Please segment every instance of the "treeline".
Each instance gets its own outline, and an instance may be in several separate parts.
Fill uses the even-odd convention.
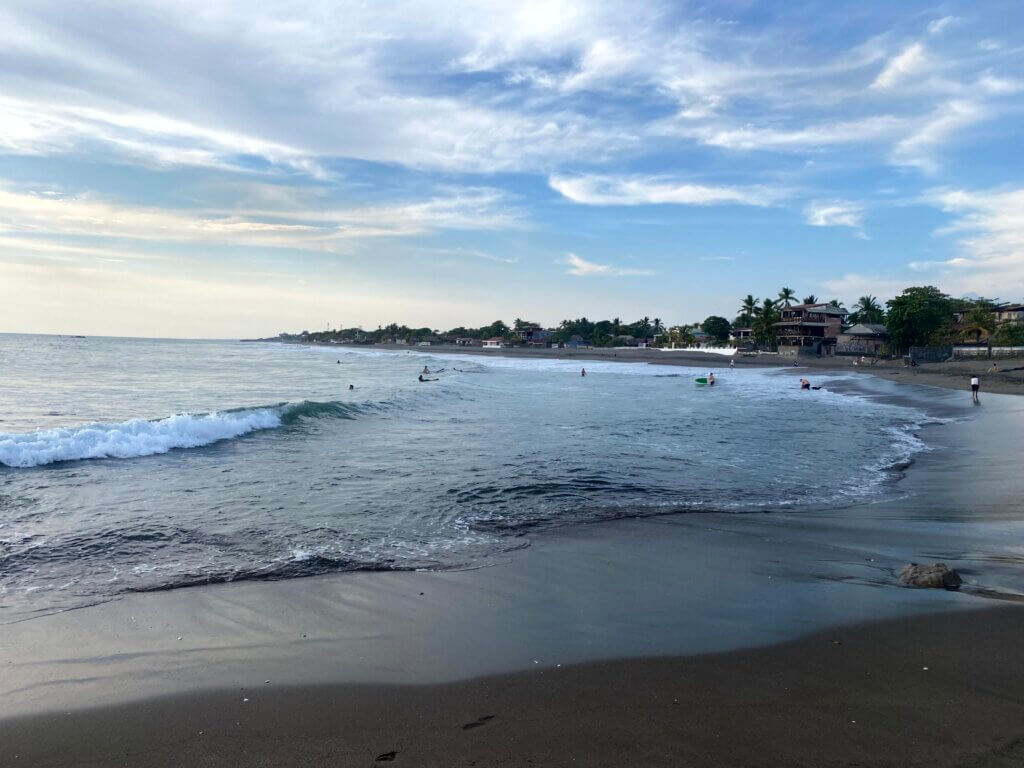
[[[1001,305],[997,300],[982,298],[972,299],[951,297],[933,286],[916,286],[905,289],[900,295],[886,301],[884,307],[875,296],[866,295],[859,298],[845,321],[850,325],[860,323],[885,325],[889,336],[889,348],[902,353],[912,346],[943,346],[970,341],[978,343],[984,338],[994,345],[1024,345],[1024,323],[997,324],[993,313]],[[796,303],[796,292],[784,286],[775,298],[758,299],[748,294],[742,301],[732,328],[750,328],[754,340],[763,344],[774,344],[778,337],[776,323],[780,321],[783,309]],[[802,298],[801,304],[825,303],[838,308],[842,305],[836,300],[822,301],[813,294]]]
[[[954,298],[931,286],[909,287],[882,305],[875,296],[866,295],[859,298],[846,319],[847,323],[885,324],[888,332],[890,349],[902,353],[912,346],[938,346],[985,339],[996,345],[1024,345],[1024,323],[996,324],[993,311],[1001,305],[995,300]],[[642,342],[650,345],[687,347],[699,342],[725,344],[735,330],[749,328],[754,341],[762,345],[774,345],[778,339],[778,324],[784,309],[797,303],[814,304],[824,303],[841,308],[838,300],[821,301],[813,294],[799,300],[792,289],[783,287],[776,297],[760,299],[749,294],[741,300],[737,315],[731,322],[723,316],[712,315],[700,323],[665,326],[660,318],[645,317],[627,324],[619,318],[593,321],[585,317],[562,320],[545,340],[561,344],[576,341],[595,346],[618,346]],[[480,327],[458,327],[443,331],[426,327],[416,328],[392,323],[367,332],[360,328],[340,328],[282,336],[287,339],[360,343],[418,343],[424,341],[453,341],[457,338],[487,339],[500,338],[508,345],[521,344],[520,332],[540,325],[518,317],[510,326],[500,319]]]

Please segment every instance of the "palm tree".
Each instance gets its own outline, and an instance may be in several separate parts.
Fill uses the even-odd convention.
[[[612,327],[614,335],[617,337],[621,334],[621,321],[619,317],[615,317],[612,322]]]
[[[971,309],[965,319],[965,324],[961,331],[964,336],[974,334],[976,343],[980,342],[981,335],[984,333],[989,337],[995,330],[995,323],[994,318],[989,308],[981,305],[978,305]]]
[[[779,321],[781,314],[777,305],[772,299],[766,298],[761,305],[755,308],[755,317],[752,328],[755,339],[762,343],[769,344],[774,344],[777,338],[777,330],[774,324]]]
[[[802,300],[804,304],[810,305],[818,303],[818,299],[817,299],[816,295],[812,294]]]
[[[880,323],[884,318],[884,313],[875,296],[870,295],[866,295],[859,298],[857,303],[854,307],[857,322]]]
[[[661,319],[656,317],[653,322],[653,335],[657,336],[661,334],[664,330]]]
[[[796,296],[795,291],[787,287],[783,287],[778,294],[778,303],[787,307],[791,306]]]
[[[741,306],[739,310],[740,318],[745,326],[749,326],[752,322],[757,308],[759,300],[748,294],[742,301]]]

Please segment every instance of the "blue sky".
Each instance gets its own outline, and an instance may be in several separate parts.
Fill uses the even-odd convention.
[[[1022,3],[480,2],[381,3],[196,1],[83,3],[6,0],[0,14],[0,331],[223,337],[392,322],[443,327],[525,317],[551,325],[566,317],[656,316],[671,324],[735,313],[742,295],[774,295],[781,286],[850,303],[865,292],[886,299],[910,284],[934,284],[953,294],[1024,299],[1024,31]]]

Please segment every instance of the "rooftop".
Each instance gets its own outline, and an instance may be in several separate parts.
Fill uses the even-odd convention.
[[[842,333],[850,335],[888,335],[887,327],[883,324],[867,323],[857,323]]]

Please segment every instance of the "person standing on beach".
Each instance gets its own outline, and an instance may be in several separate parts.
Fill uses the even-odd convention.
[[[980,402],[979,397],[980,381],[978,376],[973,376],[971,379],[970,384],[972,395],[972,400],[976,403]]]

